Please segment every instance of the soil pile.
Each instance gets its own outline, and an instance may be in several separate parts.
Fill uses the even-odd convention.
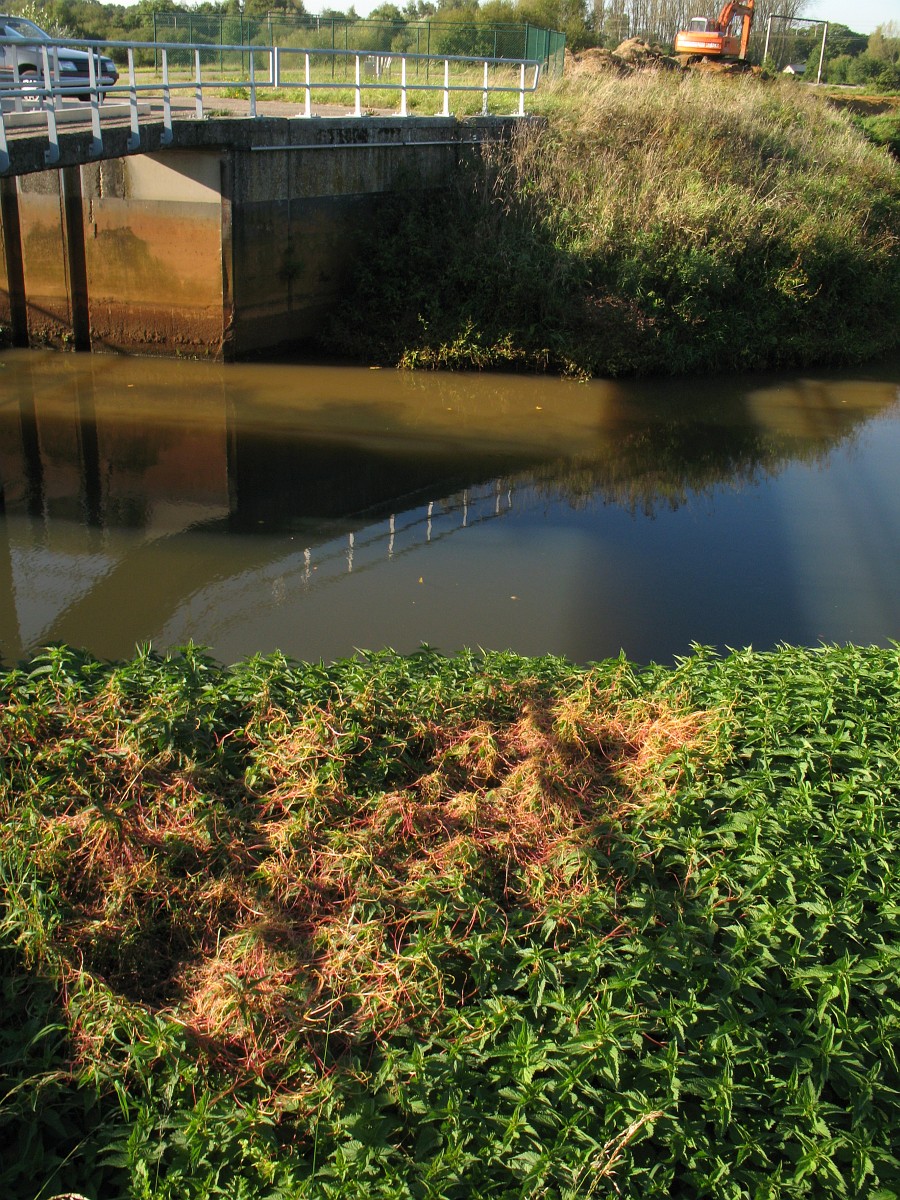
[[[635,37],[626,40],[619,44],[614,53],[618,57],[635,69],[671,69],[679,67],[678,60],[671,56],[658,44],[651,44]]]
[[[628,38],[613,51],[597,47],[586,49],[579,54],[565,53],[565,74],[616,74],[623,76],[636,70],[657,69],[679,69],[680,65],[676,59],[669,55],[658,45],[652,45],[638,38]]]

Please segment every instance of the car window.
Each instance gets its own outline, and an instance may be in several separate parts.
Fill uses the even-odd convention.
[[[3,36],[27,39],[31,41],[40,40],[51,40],[49,34],[33,23],[23,18],[8,17],[3,19]]]

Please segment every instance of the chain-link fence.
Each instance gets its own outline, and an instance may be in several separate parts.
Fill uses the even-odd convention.
[[[531,25],[469,23],[426,19],[406,22],[389,22],[363,19],[349,20],[338,17],[268,15],[261,18],[184,11],[153,14],[153,40],[163,42],[208,43],[211,47],[237,45],[361,51],[378,57],[397,53],[539,60],[548,75],[562,75],[565,43],[565,34]],[[334,72],[346,71],[349,59],[335,57]],[[235,64],[224,62],[227,52],[221,51],[222,69]],[[429,70],[428,64],[423,62],[421,70]]]

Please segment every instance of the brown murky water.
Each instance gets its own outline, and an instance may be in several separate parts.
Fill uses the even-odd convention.
[[[467,645],[562,654],[582,662],[624,652],[635,661],[669,660],[698,642],[724,647],[829,641],[885,642],[900,637],[900,363],[884,364],[854,377],[754,378],[632,384],[496,376],[415,374],[288,365],[229,365],[17,351],[0,354],[0,474],[3,508],[0,554],[0,653],[8,664],[50,641],[65,640],[106,657],[127,656],[142,642],[164,649],[193,639],[225,662],[278,648],[294,658],[335,658],[361,647],[411,650],[425,641],[448,652]]]

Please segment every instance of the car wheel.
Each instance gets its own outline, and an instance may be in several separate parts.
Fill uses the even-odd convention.
[[[33,70],[25,70],[20,75],[21,98],[24,104],[33,104],[42,106],[43,102],[43,98],[37,90],[42,86],[41,80],[37,73]]]

